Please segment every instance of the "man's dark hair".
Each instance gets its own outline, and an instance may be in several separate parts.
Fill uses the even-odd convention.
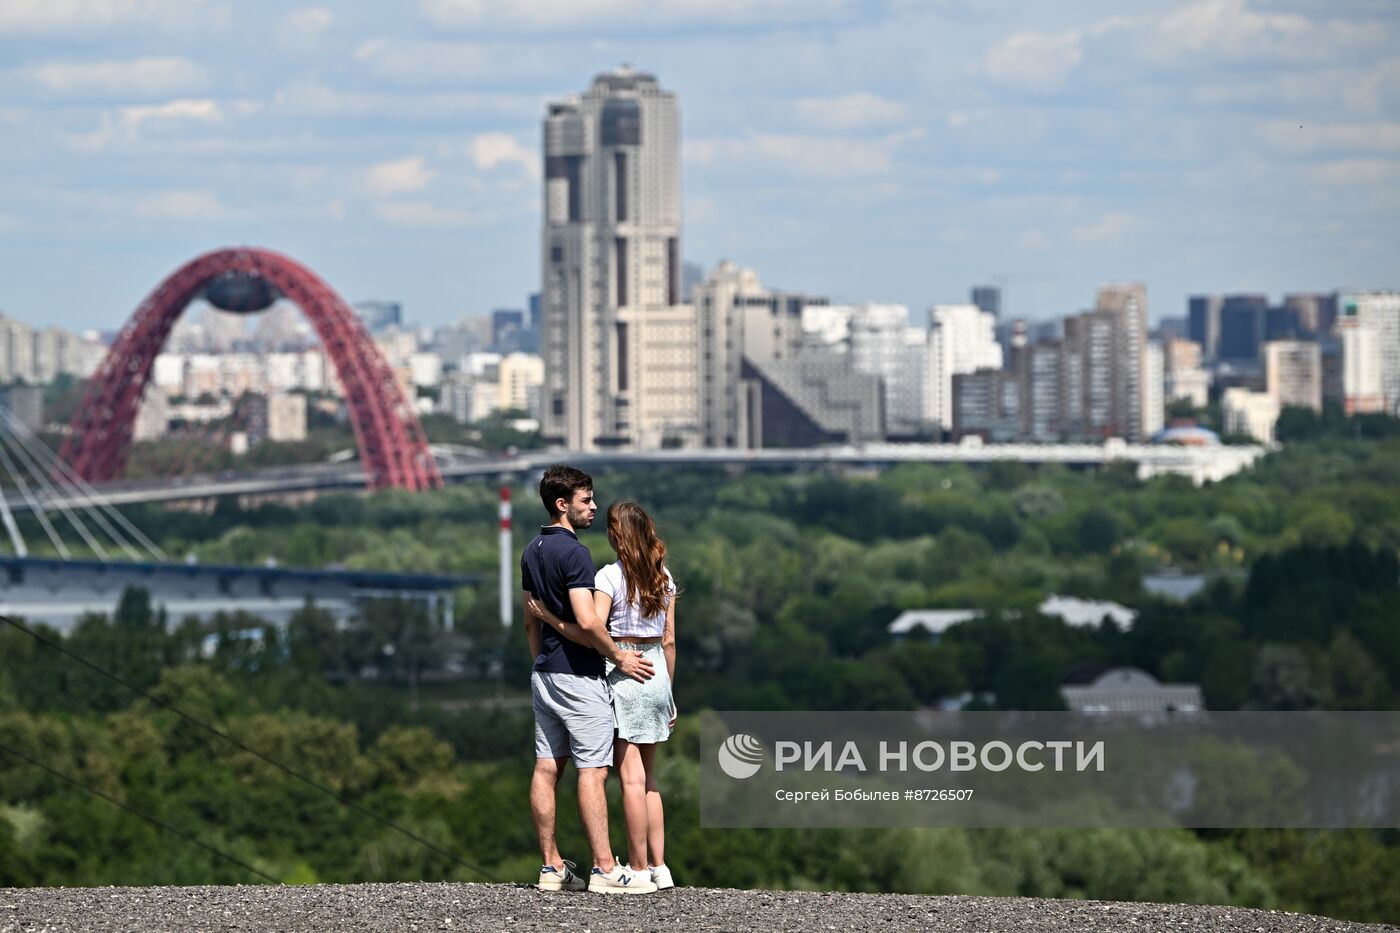
[[[594,487],[592,477],[580,470],[564,464],[555,464],[546,469],[540,482],[539,490],[542,501],[551,518],[557,519],[561,513],[556,509],[555,504],[560,497],[571,503],[575,494],[580,489],[590,490]]]

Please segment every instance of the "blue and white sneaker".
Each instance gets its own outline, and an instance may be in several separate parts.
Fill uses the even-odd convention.
[[[651,881],[656,885],[658,890],[663,890],[676,887],[671,872],[667,866],[652,866],[649,871]]]
[[[543,865],[540,870],[537,888],[542,891],[586,891],[587,883],[585,879],[576,875],[572,870],[577,866],[569,860],[563,860],[563,871],[550,865]]]
[[[612,871],[604,872],[594,866],[590,876],[588,888],[590,892],[613,894],[645,894],[654,893],[658,888],[652,883],[646,873],[634,873],[629,867],[616,862]]]

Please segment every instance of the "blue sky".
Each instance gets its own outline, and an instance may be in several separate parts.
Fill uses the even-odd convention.
[[[539,125],[545,100],[584,89],[594,73],[628,61],[679,94],[684,127],[685,256],[706,266],[724,257],[757,269],[765,282],[848,300],[896,301],[915,307],[965,299],[970,284],[1004,275],[1008,313],[1040,320],[1082,309],[1105,280],[1145,280],[1153,318],[1183,313],[1187,293],[1400,286],[1400,5],[1389,0],[1165,0],[1158,2],[967,0],[534,0],[457,0],[309,5],[240,0],[7,0],[0,4],[0,311],[29,321],[115,329],[164,274],[206,249],[248,242],[288,252],[322,273],[347,299],[400,298],[410,319],[431,325],[521,302],[538,281]]]

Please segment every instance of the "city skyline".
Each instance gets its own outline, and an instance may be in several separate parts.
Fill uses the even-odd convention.
[[[80,20],[63,5],[15,4],[0,13],[5,171],[0,186],[0,312],[77,329],[116,327],[170,267],[203,250],[246,242],[306,257],[351,301],[380,296],[403,302],[408,319],[432,325],[520,303],[539,284],[540,107],[623,61],[655,75],[682,100],[685,259],[711,268],[723,258],[757,270],[777,286],[830,295],[835,302],[900,302],[912,308],[964,300],[973,284],[1005,284],[1005,315],[1037,320],[1074,314],[1103,280],[1145,281],[1152,319],[1184,314],[1189,293],[1394,288],[1386,258],[1400,201],[1400,60],[1391,52],[1400,22],[1392,5],[1364,1],[1336,10],[1299,2],[1188,0],[1144,4],[1122,17],[1116,5],[1091,1],[1052,9],[954,0],[919,6],[898,3],[722,4],[599,2],[492,7],[464,0],[429,0],[394,14],[344,3],[333,8],[97,0]]]

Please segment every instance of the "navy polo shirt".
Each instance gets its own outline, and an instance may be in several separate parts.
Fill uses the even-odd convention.
[[[535,595],[550,612],[568,622],[577,623],[569,597],[570,590],[581,589],[593,590],[595,572],[590,552],[569,529],[553,525],[542,528],[539,535],[525,548],[521,560],[522,589]],[[603,658],[590,647],[567,640],[547,623],[531,621],[541,629],[541,653],[536,657],[533,669],[540,672],[569,673],[586,676],[604,676]]]

